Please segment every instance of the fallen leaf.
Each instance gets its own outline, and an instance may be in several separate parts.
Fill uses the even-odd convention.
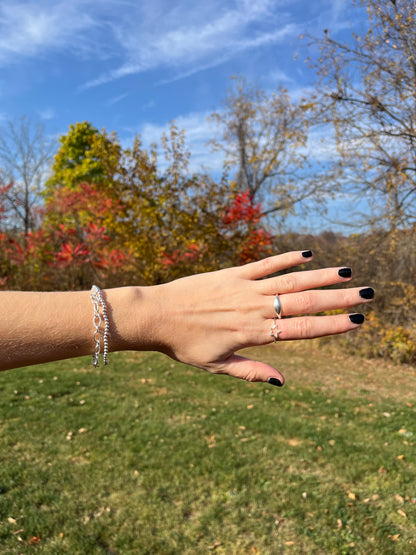
[[[407,518],[407,514],[402,510],[401,509],[397,510],[397,513],[401,516],[405,518]]]
[[[395,497],[396,501],[397,501],[402,504],[404,503],[404,498],[398,494],[396,494]]]
[[[37,544],[42,540],[38,537],[34,536],[33,537],[29,539],[27,543],[30,545],[35,545]]]
[[[352,492],[348,492],[348,498],[352,500],[356,500],[356,494]]]
[[[401,455],[397,456],[397,459],[402,460],[404,457],[404,455]]]
[[[8,517],[8,522],[14,524],[16,524],[17,521],[13,518],[12,517]]]
[[[249,410],[250,410],[255,406],[251,404],[252,405],[248,405],[247,408]]]

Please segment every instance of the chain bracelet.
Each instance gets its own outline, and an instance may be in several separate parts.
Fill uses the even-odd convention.
[[[106,304],[103,298],[101,290],[94,284],[91,289],[90,297],[92,301],[94,310],[94,315],[93,322],[95,329],[93,338],[95,343],[93,356],[91,361],[94,367],[98,367],[99,365],[101,349],[101,339],[103,344],[103,351],[102,358],[104,365],[108,365],[108,345],[109,323]],[[103,320],[104,322],[104,332],[101,331],[101,326]],[[101,306],[101,312],[99,311]]]

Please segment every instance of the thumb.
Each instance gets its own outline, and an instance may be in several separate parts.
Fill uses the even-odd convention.
[[[231,355],[221,366],[220,372],[241,379],[252,382],[270,382],[272,385],[283,386],[285,380],[284,379],[283,375],[271,366],[258,361],[254,361],[238,355]]]

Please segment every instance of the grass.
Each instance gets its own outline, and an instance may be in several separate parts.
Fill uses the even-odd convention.
[[[416,552],[416,393],[416,374],[413,368],[334,354],[319,342],[283,344],[253,352],[255,356],[279,365],[288,382],[282,390],[265,384],[249,384],[223,376],[215,376],[181,365],[155,353],[122,353],[112,356],[110,366],[94,370],[85,358],[2,373],[0,377],[0,553],[85,554],[264,554],[337,553],[410,554]]]

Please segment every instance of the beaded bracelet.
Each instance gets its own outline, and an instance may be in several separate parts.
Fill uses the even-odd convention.
[[[103,351],[102,358],[104,365],[108,365],[108,344],[109,322],[106,305],[101,290],[94,284],[91,289],[90,297],[93,303],[94,313],[93,323],[95,328],[94,336],[95,347],[91,362],[94,367],[99,367],[101,345],[101,338],[103,345]],[[104,320],[104,333],[101,332],[101,328],[102,320]]]

